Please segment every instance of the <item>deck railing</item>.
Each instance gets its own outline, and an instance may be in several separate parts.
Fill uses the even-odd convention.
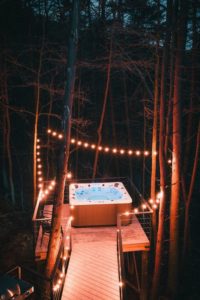
[[[124,260],[122,246],[122,242],[121,231],[119,230],[117,230],[117,249],[118,267],[119,284],[120,294],[120,299],[122,300],[124,299],[125,285],[125,277]]]
[[[52,276],[52,284],[51,289],[52,293],[51,298],[53,300],[60,300],[62,295],[62,292],[65,280],[66,273],[72,249],[71,234],[71,220],[70,218],[66,227],[67,228],[63,228],[63,236],[59,251],[57,257],[57,258]]]
[[[53,272],[51,278],[47,278],[44,276],[35,272],[34,282],[36,286],[36,291],[39,296],[42,289],[40,277],[42,277],[42,282],[47,281],[49,284],[51,300],[57,300],[61,299],[62,291],[65,279],[67,269],[71,253],[71,245],[72,247],[71,238],[71,217],[62,217],[61,231],[60,240],[60,244],[58,253],[56,261]],[[32,220],[33,220],[34,236],[35,248],[38,242],[42,244],[43,240],[42,239],[46,232],[48,234],[47,245],[43,248],[40,249],[40,255],[47,253],[49,239],[51,231],[54,196],[54,192],[51,192],[44,197],[44,192],[51,183],[52,182],[48,181],[43,184],[43,188],[39,192]]]
[[[33,269],[24,268],[23,271],[26,277],[34,286],[35,294],[35,299],[40,299],[43,292],[43,286],[45,282],[49,285],[50,293],[50,300],[60,300],[62,295],[63,285],[64,287],[65,278],[70,258],[72,246],[71,239],[71,221],[70,217],[65,227],[62,226],[61,233],[62,231],[62,238],[59,249],[56,261],[52,275],[50,278],[48,278],[42,274],[34,271]]]

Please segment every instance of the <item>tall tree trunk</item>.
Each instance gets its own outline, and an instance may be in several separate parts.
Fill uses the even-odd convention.
[[[195,100],[197,96],[196,86],[197,74],[197,70],[196,63],[198,60],[198,43],[197,22],[197,5],[196,1],[191,1],[193,2],[192,23],[192,66],[191,83],[191,87],[190,100],[188,118],[187,120],[185,148],[184,155],[186,158],[189,157],[191,149],[191,144],[192,146],[191,139],[193,126],[194,116],[194,112],[193,112]],[[185,158],[184,163],[183,170],[183,175],[185,175],[186,176],[188,165],[189,160]]]
[[[184,185],[183,188],[184,188],[185,202],[185,212],[184,233],[183,250],[182,254],[182,258],[183,264],[187,254],[189,246],[189,214],[190,206],[192,198],[192,194],[194,186],[198,162],[200,136],[200,123],[199,126],[197,136],[196,149],[191,178],[188,195],[187,196],[185,181],[187,174],[189,166],[188,164],[189,160],[187,158],[189,157],[191,149],[191,140],[193,125],[194,109],[194,105],[197,94],[196,88],[197,72],[196,66],[197,56],[198,39],[197,28],[197,5],[196,1],[192,1],[193,6],[192,13],[192,32],[193,36],[192,55],[192,65],[191,86],[190,101],[186,133],[186,142],[184,155],[185,159],[184,158],[183,175],[182,181]]]
[[[111,117],[112,131],[112,135],[114,143],[114,147],[116,147],[117,143],[117,137],[115,121],[115,114],[114,105],[113,101],[114,102],[112,94],[112,90],[110,87],[110,105]],[[119,161],[117,157],[115,157],[115,161],[116,173],[117,177],[120,177],[120,174]]]
[[[160,96],[160,115],[159,138],[159,155],[160,177],[160,189],[162,193],[162,196],[160,200],[159,212],[158,225],[158,230],[156,243],[155,262],[153,279],[151,300],[157,299],[159,291],[162,260],[163,250],[164,233],[164,229],[166,209],[166,190],[165,192],[167,180],[166,171],[166,162],[165,149],[164,145],[166,133],[166,115],[167,93],[167,83],[166,85],[167,79],[168,70],[169,52],[169,46],[171,33],[168,26],[169,26],[171,20],[172,8],[172,0],[168,0],[167,5],[167,10],[166,33],[165,43],[164,45],[162,61],[161,79]]]
[[[173,107],[173,133],[172,142],[173,146],[172,153],[172,167],[171,190],[170,217],[170,234],[169,257],[169,270],[168,283],[169,291],[173,300],[177,292],[178,279],[179,261],[179,213],[180,195],[181,173],[181,94],[180,96],[181,88],[181,69],[183,61],[183,54],[185,47],[187,27],[187,0],[181,0],[180,3],[180,8],[178,29],[177,40],[177,48],[175,60],[174,84]]]
[[[109,58],[107,67],[107,71],[106,84],[104,96],[103,103],[103,105],[100,120],[98,130],[97,128],[98,139],[95,154],[95,158],[94,162],[93,169],[92,179],[95,179],[96,174],[97,170],[98,159],[99,155],[99,147],[101,143],[102,137],[102,131],[104,119],[106,108],[108,95],[110,83],[111,62],[112,54],[112,37],[111,35],[110,47]]]
[[[131,133],[130,126],[129,122],[130,122],[129,112],[130,108],[129,107],[129,103],[127,95],[127,90],[126,75],[125,77],[126,73],[124,71],[123,73],[123,77],[124,93],[124,99],[125,111],[125,115],[126,119],[125,119],[127,131],[128,139],[128,147],[131,148]],[[130,161],[129,166],[130,179],[132,182],[133,178],[133,170],[132,157],[129,158]]]
[[[44,46],[45,32],[45,21],[43,21],[43,29],[42,42],[39,54],[39,58],[37,74],[36,80],[35,95],[35,117],[34,132],[33,151],[33,206],[34,208],[37,198],[37,189],[38,191],[37,182],[37,149],[38,129],[39,117],[40,97],[40,92],[41,94],[40,85],[40,81],[42,65],[43,53]]]
[[[171,28],[171,32],[170,53],[170,61],[169,66],[170,64],[169,85],[169,102],[167,107],[166,128],[165,148],[165,152],[166,158],[168,154],[169,156],[169,150],[172,141],[170,140],[171,136],[172,126],[172,103],[174,88],[174,68],[175,50],[177,46],[177,34],[176,32],[177,22],[178,6],[179,0],[174,0],[173,8],[172,13],[172,17],[171,24],[169,24],[169,28]],[[171,158],[171,154],[170,152],[170,156]]]
[[[185,206],[185,212],[184,229],[184,233],[183,250],[182,254],[183,262],[185,258],[186,259],[189,246],[189,224],[190,226],[189,218],[189,214],[190,206],[192,198],[192,195],[194,187],[197,170],[199,160],[200,144],[200,123],[199,123],[197,136],[196,145],[196,149],[195,154],[193,167],[191,179],[188,196],[187,195]]]
[[[9,199],[13,206],[16,204],[15,193],[15,191],[13,179],[13,166],[12,162],[11,143],[10,139],[11,137],[11,126],[10,122],[9,103],[8,88],[7,83],[8,85],[7,78],[7,69],[6,60],[4,56],[2,59],[2,69],[1,84],[1,88],[2,98],[5,105],[4,104],[3,119],[4,123],[3,124],[3,136],[4,140],[3,149],[4,154],[3,163],[4,168],[3,169],[4,182],[7,187],[7,191],[9,191],[8,195]]]
[[[158,117],[158,108],[159,88],[159,79],[160,59],[159,54],[157,53],[155,70],[154,91],[154,100],[153,121],[152,142],[152,152],[151,157],[152,161],[151,166],[151,196],[150,194],[151,199],[155,199],[156,197],[156,174],[157,154],[156,156],[157,148],[157,133],[158,127],[157,129],[158,123],[157,121]],[[156,243],[157,227],[157,220],[156,211],[153,211],[152,221],[153,235],[154,244]]]
[[[46,265],[45,273],[47,277],[51,276],[54,268],[58,252],[60,238],[61,228],[61,218],[63,207],[64,197],[65,183],[67,176],[70,145],[71,131],[72,108],[74,96],[75,74],[75,62],[77,49],[78,37],[78,30],[79,8],[79,0],[74,0],[73,5],[71,17],[71,29],[70,33],[68,53],[67,70],[67,77],[64,101],[63,127],[64,137],[60,155],[59,160],[59,169],[57,187],[57,193],[53,209],[52,228],[48,248],[47,258]],[[46,286],[45,293],[48,291]]]

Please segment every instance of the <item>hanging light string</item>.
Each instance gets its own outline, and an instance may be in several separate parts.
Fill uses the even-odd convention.
[[[155,210],[158,209],[160,203],[163,197],[163,192],[164,191],[160,190],[161,191],[156,194],[156,198],[154,199],[150,198],[148,201],[148,202],[151,206],[151,208]]]
[[[41,153],[41,149],[40,140],[38,137],[37,141],[36,152],[36,158],[37,174],[37,180],[38,188],[41,189],[43,185],[43,175],[42,166]]]
[[[44,187],[44,183],[41,188],[42,188],[40,195],[40,200],[45,200],[43,199],[47,200],[48,197],[55,188],[56,182],[57,181],[53,180],[47,183],[49,184]]]
[[[119,147],[114,147],[99,145],[97,150],[105,153],[120,154],[118,155],[131,156],[135,155],[138,156],[150,156],[151,152],[147,150],[141,151],[143,150],[126,149]],[[75,145],[82,148],[90,150],[94,150],[97,149],[97,145],[93,143],[88,143],[90,142],[80,140],[73,138],[70,141],[72,145]],[[63,139],[63,134],[57,132],[51,129],[48,129],[47,132],[50,135],[54,138],[56,138],[60,140]],[[155,150],[154,155],[157,155],[157,153]]]

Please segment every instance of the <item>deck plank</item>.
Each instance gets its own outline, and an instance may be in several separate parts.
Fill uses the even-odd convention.
[[[120,300],[119,289],[118,268],[116,242],[117,226],[106,226],[104,227],[92,227],[72,228],[72,251],[63,291],[62,300]],[[131,251],[140,251],[149,250],[148,248],[150,243],[137,218],[133,215],[131,224],[122,227],[122,244],[124,252]]]
[[[117,258],[116,239],[116,227],[112,228],[107,227],[95,228],[89,227],[91,228],[72,228],[72,253],[63,290],[62,300],[84,300],[88,299],[95,300],[120,300],[119,289],[118,266]]]
[[[126,226],[122,226],[121,228],[122,238],[122,244],[123,252],[140,251],[149,251],[150,243],[150,242],[142,227],[140,223],[135,215],[133,215],[132,218],[132,222]]]

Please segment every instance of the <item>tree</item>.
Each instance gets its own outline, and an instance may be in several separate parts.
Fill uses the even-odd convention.
[[[170,35],[171,37],[169,26],[171,22],[172,10],[172,1],[168,0],[167,3],[166,31],[165,43],[164,43],[162,59],[161,81],[160,94],[160,111],[159,118],[160,122],[159,131],[159,158],[160,180],[160,188],[162,195],[160,202],[159,212],[158,227],[157,237],[156,241],[155,258],[155,262],[153,279],[152,288],[152,292],[151,299],[157,299],[159,291],[161,271],[161,266],[163,254],[164,230],[166,210],[166,200],[167,196],[166,191],[167,179],[166,156],[165,149],[164,144],[165,146],[166,128],[166,118],[165,114],[166,110],[166,106],[168,102],[167,93],[167,77],[168,71],[169,53]]]
[[[78,35],[79,4],[79,0],[74,0],[72,9],[71,18],[71,28],[70,35],[68,52],[67,71],[67,77],[65,93],[64,98],[64,112],[62,121],[63,125],[64,138],[62,146],[60,153],[59,162],[58,178],[57,187],[57,193],[53,209],[52,224],[52,228],[48,248],[47,258],[46,265],[45,273],[47,277],[51,276],[56,261],[58,250],[60,238],[61,230],[61,217],[63,208],[65,184],[67,176],[68,170],[69,151],[71,135],[71,129],[72,109],[74,96],[75,74],[75,62],[77,49]],[[44,291],[47,292],[48,290],[48,285]]]
[[[181,75],[183,60],[183,56],[185,48],[187,29],[187,0],[181,0],[180,3],[180,8],[178,16],[177,33],[177,48],[175,54],[174,86],[173,103],[173,121],[172,148],[172,166],[171,189],[170,216],[170,234],[169,257],[169,267],[168,284],[169,290],[172,298],[176,296],[178,280],[179,260],[179,213],[179,209],[181,194],[180,186],[181,184],[181,119],[182,115],[181,108]]]

